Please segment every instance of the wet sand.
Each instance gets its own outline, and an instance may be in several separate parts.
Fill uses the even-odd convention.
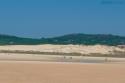
[[[95,57],[81,56],[74,56],[60,55],[45,55],[41,54],[43,55],[33,54],[23,54],[9,53],[0,53],[0,61],[7,61],[5,60],[10,61],[45,61],[49,62],[47,61],[54,62],[73,62],[88,63],[98,63],[113,62],[125,62],[125,58],[119,58],[107,57],[109,58],[105,57]]]
[[[74,63],[56,62],[48,62],[30,61],[0,61],[0,83],[125,83],[125,63]]]

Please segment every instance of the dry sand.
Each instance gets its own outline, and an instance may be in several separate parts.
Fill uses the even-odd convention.
[[[98,45],[89,45],[91,46],[83,45],[52,45],[46,44],[44,45],[14,45],[0,46],[0,50],[8,50],[12,51],[16,50],[27,51],[34,51],[47,52],[51,52],[66,53],[79,53],[84,54],[97,53],[106,54],[110,54],[115,51],[125,52],[125,47],[124,49],[113,46]]]
[[[96,64],[89,64],[71,63],[60,63],[42,62],[33,62],[15,61],[0,61],[0,83],[125,83],[125,64],[123,63],[118,63]]]
[[[118,61],[119,63],[102,63],[103,60],[103,62],[105,61],[105,57],[92,57],[74,56],[66,56],[64,59],[64,56],[54,55],[44,55],[30,54],[26,54],[6,53],[0,53],[0,83],[125,83],[125,58],[108,58],[108,60],[112,62],[116,61],[117,62]],[[32,51],[51,52],[63,52],[68,53],[66,52],[73,53],[71,52],[84,53],[86,54],[91,53],[98,53],[107,54],[114,50],[121,51],[125,51],[125,49],[121,49],[116,47],[104,46],[97,45],[93,46],[89,46],[69,45],[46,45],[26,46],[18,46],[14,45],[16,46],[0,46],[0,50],[17,50]],[[41,62],[39,61],[62,61],[60,62]],[[84,63],[69,63],[71,62],[82,62]],[[101,63],[94,63],[97,61],[101,61]],[[87,63],[86,63],[83,62],[88,61]],[[65,62],[70,62],[68,63]],[[121,62],[122,60],[122,64]]]

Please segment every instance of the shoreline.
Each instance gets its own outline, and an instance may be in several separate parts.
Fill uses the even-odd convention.
[[[72,56],[58,55],[44,55],[30,54],[22,54],[8,53],[0,53],[0,61],[33,61],[48,62],[71,62],[76,63],[74,62],[81,63],[105,63],[109,62],[107,63],[114,62],[125,62],[125,58],[121,58],[107,57],[95,57],[81,56]]]

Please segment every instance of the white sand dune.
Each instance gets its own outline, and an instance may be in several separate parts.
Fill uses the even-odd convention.
[[[47,45],[14,45],[0,46],[0,51],[4,50],[15,51],[34,51],[39,52],[37,51],[42,52],[50,52],[67,53],[75,53],[88,54],[95,53],[106,54],[110,54],[114,52],[114,51],[125,52],[125,49],[113,46],[96,45],[92,46],[78,45],[51,45],[45,44]],[[55,55],[47,54],[48,55],[44,54],[31,54],[15,53],[0,53],[0,60],[13,60],[30,61],[50,61],[67,62],[105,62],[106,58],[106,56],[101,56],[101,55],[94,57],[96,55],[92,54],[93,57],[81,56],[76,56],[72,55],[68,56],[69,55],[65,56],[65,55],[60,56],[59,54]],[[113,61],[117,62],[122,61],[122,62],[124,61],[125,63],[125,58],[115,58],[112,57],[108,58],[108,61],[114,62]],[[102,57],[99,57],[100,56]]]
[[[53,52],[68,53],[76,53],[87,54],[94,53],[109,54],[115,52],[113,51],[125,52],[125,49],[113,46],[98,45],[89,46],[83,45],[51,45],[48,44],[44,45],[12,45],[4,46],[0,46],[0,50],[8,50],[12,51],[16,50],[27,51],[33,51],[48,52]]]

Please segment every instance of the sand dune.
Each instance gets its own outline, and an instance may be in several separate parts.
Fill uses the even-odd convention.
[[[124,57],[125,57],[125,50],[124,48],[121,48],[113,46],[96,45],[92,46],[78,45],[51,45],[45,44],[47,45],[14,45],[0,46],[0,55],[0,60],[18,60],[27,61],[25,60],[29,61],[33,60],[34,61],[49,61],[66,62],[105,62],[106,58],[106,55],[99,55],[101,54],[108,54],[110,55],[115,51],[124,52],[124,55],[123,53],[122,57]],[[73,55],[69,55],[69,54],[68,55],[62,54],[63,55],[57,54],[49,54],[49,52],[54,53],[52,52],[62,53],[75,53],[86,54],[91,54],[92,56],[89,55],[89,57],[81,56],[77,56],[77,54]],[[125,58],[111,58],[113,56],[109,56],[111,57],[107,59],[109,60],[107,61],[125,61]],[[43,53],[38,54],[36,53],[39,52],[48,52],[48,54],[41,54]],[[1,51],[3,50],[10,51],[8,52],[7,53],[1,52]],[[98,55],[92,54],[90,53],[101,53]],[[21,53],[18,51],[24,51],[24,53]],[[121,57],[122,56],[120,55],[117,55],[117,57]],[[33,54],[32,52],[34,52],[32,51],[37,52]],[[15,53],[9,53],[9,52],[13,52],[12,51]],[[17,51],[20,53],[16,53]],[[28,52],[28,53],[25,52],[29,51]],[[94,58],[95,55],[96,57]],[[29,53],[30,51],[31,53]]]
[[[0,50],[8,50],[12,51],[17,50],[29,51],[33,51],[48,52],[53,52],[68,53],[77,53],[86,54],[97,53],[106,54],[110,54],[114,52],[114,51],[125,52],[125,49],[120,48],[113,46],[98,45],[91,46],[81,45],[51,45],[45,44],[47,45],[14,45],[4,46],[0,46]]]

